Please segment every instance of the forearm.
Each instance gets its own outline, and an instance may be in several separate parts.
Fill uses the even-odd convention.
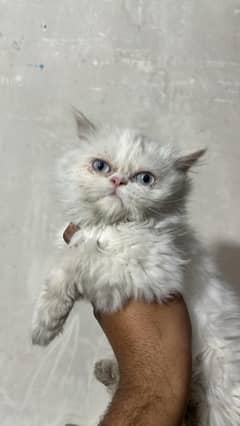
[[[182,424],[188,398],[189,386],[191,375],[191,328],[184,302],[179,298],[167,305],[149,305],[133,302],[121,312],[112,316],[105,316],[101,319],[101,323],[110,341],[118,360],[120,372],[120,380],[119,387],[104,419],[100,425],[105,426],[178,426]],[[131,327],[126,327],[126,324],[131,324]]]
[[[171,389],[170,389],[165,386],[156,390],[150,389],[149,386],[145,388],[141,385],[135,385],[131,384],[130,386],[119,386],[107,413],[103,420],[99,426],[177,426],[181,426],[185,408],[180,410],[179,411],[178,402],[175,406],[176,397]]]

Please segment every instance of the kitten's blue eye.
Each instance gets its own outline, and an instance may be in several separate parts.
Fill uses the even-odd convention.
[[[111,167],[106,161],[99,159],[97,159],[92,162],[92,166],[95,171],[101,173],[109,173],[111,171]]]
[[[151,173],[147,172],[142,172],[140,173],[139,173],[134,176],[134,180],[140,184],[146,186],[150,186],[155,182],[155,178]]]

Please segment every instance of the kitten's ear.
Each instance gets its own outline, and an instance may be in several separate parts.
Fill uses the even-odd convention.
[[[179,158],[175,161],[175,165],[176,169],[184,172],[188,172],[189,169],[206,153],[206,149],[202,149],[187,155]]]
[[[88,120],[86,116],[80,111],[74,107],[72,107],[72,110],[77,127],[78,136],[82,139],[83,139],[87,140],[89,136],[95,132],[96,130],[96,128],[94,124]]]

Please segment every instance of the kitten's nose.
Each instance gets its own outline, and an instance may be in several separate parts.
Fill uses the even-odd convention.
[[[110,179],[113,184],[117,187],[121,185],[123,185],[127,183],[127,180],[121,177],[115,176],[114,176]]]

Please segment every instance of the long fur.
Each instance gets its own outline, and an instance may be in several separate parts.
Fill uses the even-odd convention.
[[[202,155],[202,151],[183,157],[172,146],[165,146],[134,131],[103,127],[97,130],[80,112],[77,118],[80,138],[78,148],[65,154],[58,167],[58,182],[65,212],[66,219],[79,225],[80,229],[74,236],[69,247],[63,247],[56,260],[56,265],[49,275],[40,296],[34,315],[32,337],[33,343],[44,345],[49,343],[61,330],[74,301],[79,297],[89,300],[97,310],[108,312],[118,310],[130,298],[161,302],[180,292],[186,301],[192,322],[193,336],[193,376],[190,414],[186,420],[188,425],[215,426],[240,426],[240,311],[236,296],[227,284],[222,281],[211,260],[187,222],[186,203],[191,186],[189,170]],[[128,178],[140,170],[152,172],[156,179],[154,185],[148,187]],[[113,167],[111,175],[97,174],[91,168],[91,161],[96,158],[106,159]],[[112,196],[113,185],[110,179],[113,174],[129,179],[128,184],[118,187],[118,196]]]

